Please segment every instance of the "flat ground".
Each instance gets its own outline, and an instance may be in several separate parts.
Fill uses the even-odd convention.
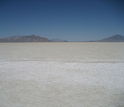
[[[124,107],[124,63],[84,63],[76,62],[78,63],[72,62],[60,62],[54,61],[56,62],[44,61],[1,61],[0,64],[0,107]]]

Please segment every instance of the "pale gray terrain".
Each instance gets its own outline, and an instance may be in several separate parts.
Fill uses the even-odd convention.
[[[124,43],[4,43],[0,45],[0,103],[0,107],[124,107],[124,57]]]

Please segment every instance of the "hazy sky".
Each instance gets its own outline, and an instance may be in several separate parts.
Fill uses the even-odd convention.
[[[4,36],[23,35],[27,35],[34,34],[47,37],[50,38],[57,38],[67,40],[92,40],[99,39],[116,34],[120,34],[124,35],[124,0],[0,0],[0,37]]]

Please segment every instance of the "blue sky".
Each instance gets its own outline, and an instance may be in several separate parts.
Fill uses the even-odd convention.
[[[99,39],[110,36],[116,34],[120,34],[124,35],[124,0],[0,0],[0,37],[7,36],[23,35],[27,35],[34,34],[47,37],[51,39],[51,38],[55,38],[74,41],[93,40]]]

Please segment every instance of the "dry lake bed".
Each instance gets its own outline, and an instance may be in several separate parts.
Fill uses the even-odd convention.
[[[71,42],[49,43],[0,43],[0,107],[124,107],[124,48],[124,43],[91,43]]]

